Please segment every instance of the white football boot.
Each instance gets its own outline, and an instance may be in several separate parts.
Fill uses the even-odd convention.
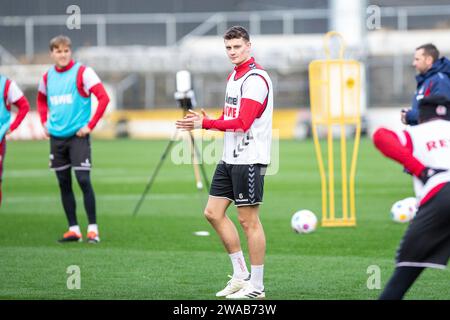
[[[230,294],[225,297],[228,299],[261,299],[265,298],[265,292],[263,288],[263,290],[259,290],[254,287],[250,282],[251,281],[247,281],[242,289],[234,293]]]
[[[231,278],[227,283],[226,287],[222,290],[216,293],[216,297],[226,297],[231,294],[235,293],[243,288],[249,282],[249,278],[247,279],[241,279],[233,278],[231,275],[227,276]]]

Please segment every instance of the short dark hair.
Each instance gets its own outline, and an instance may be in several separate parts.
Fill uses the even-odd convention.
[[[70,48],[71,48],[72,45],[71,40],[70,38],[64,35],[59,35],[51,39],[49,45],[50,51],[53,51],[54,48],[58,48],[60,45],[64,45]]]
[[[225,33],[223,37],[226,40],[236,39],[240,39],[242,38],[247,41],[250,41],[250,37],[248,32],[244,27],[240,26],[232,26],[232,27],[228,29]]]
[[[439,59],[439,57],[440,53],[436,46],[431,43],[427,43],[416,48],[416,51],[422,49],[424,50],[424,55],[431,56],[433,59],[433,63]]]

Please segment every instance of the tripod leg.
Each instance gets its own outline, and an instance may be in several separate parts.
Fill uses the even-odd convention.
[[[208,192],[209,192],[210,186],[210,185],[207,175],[205,168],[203,163],[200,163],[200,167],[202,172],[203,178],[205,182]]]
[[[173,139],[169,141],[168,145],[167,145],[165,150],[161,157],[159,162],[147,184],[133,212],[133,216],[137,216],[136,215],[146,195],[150,189],[155,179],[157,174],[160,169],[172,146],[175,141],[176,135],[175,135]]]
[[[192,133],[190,131],[190,141],[191,159],[194,171],[194,174],[196,182],[196,186],[199,191],[203,188],[203,184],[200,176],[199,167],[199,160],[198,162],[199,157],[196,151],[194,149],[194,151],[191,149],[195,148],[195,140]]]
[[[203,161],[198,162],[200,163],[194,162],[193,161],[194,168],[194,172],[196,172],[196,180],[199,181],[201,179],[198,177],[197,179],[197,175],[199,176],[198,171],[198,166],[200,166],[202,172],[203,178],[205,182],[208,192],[210,188],[210,186],[206,172],[205,168],[204,167]],[[197,159],[201,159],[200,158],[201,155],[197,145],[196,146],[195,140],[193,136],[192,132],[190,132],[190,136],[195,155]],[[198,184],[198,182],[197,181],[197,186]]]

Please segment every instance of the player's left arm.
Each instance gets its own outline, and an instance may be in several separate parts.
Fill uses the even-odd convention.
[[[413,156],[413,148],[409,136],[410,135],[403,131],[404,136],[403,143],[395,131],[384,128],[378,128],[373,135],[373,142],[376,148],[385,156],[401,164],[410,172],[415,176],[419,178],[425,167],[418,159]]]
[[[262,104],[258,102],[251,99],[241,99],[241,104],[239,114],[236,119],[224,120],[218,120],[206,119],[204,118],[201,124],[201,128],[209,130],[230,131],[241,131],[246,132],[250,128],[254,121],[264,108]]]
[[[403,165],[406,170],[421,180],[421,182],[425,185],[430,178],[439,173],[447,171],[447,169],[434,168],[426,166],[416,158],[413,155],[413,148],[411,139],[409,134],[407,131],[403,131],[400,135],[390,130],[383,128],[378,128],[373,135],[373,141],[376,147],[386,156]]]
[[[269,88],[268,85],[263,77],[257,74],[252,74],[242,83],[242,94],[240,104],[240,108],[238,116],[236,119],[224,120],[213,120],[203,119],[202,128],[223,131],[241,131],[246,132],[251,126],[255,120],[257,118],[262,115],[265,109],[269,92]]]
[[[110,100],[108,95],[99,77],[92,68],[87,67],[84,71],[82,76],[83,84],[83,90],[87,91],[91,94],[95,95],[98,101],[98,105],[96,111],[94,115],[86,126],[82,128],[77,132],[77,136],[83,137],[89,134],[95,127],[100,119],[103,115]]]
[[[9,129],[7,135],[11,134],[21,123],[30,109],[29,103],[27,99],[16,83],[16,82],[11,80],[7,80],[5,94],[6,95],[5,99],[6,105],[11,106],[9,105],[14,105],[18,108],[18,112],[14,120],[11,124]]]

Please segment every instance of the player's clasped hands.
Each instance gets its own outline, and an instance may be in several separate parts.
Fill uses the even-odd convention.
[[[192,110],[189,110],[189,113],[185,115],[184,119],[178,120],[176,122],[176,128],[188,131],[195,129],[200,129],[202,128],[202,124],[203,118],[208,118],[208,117],[203,109],[201,109],[201,114]]]

